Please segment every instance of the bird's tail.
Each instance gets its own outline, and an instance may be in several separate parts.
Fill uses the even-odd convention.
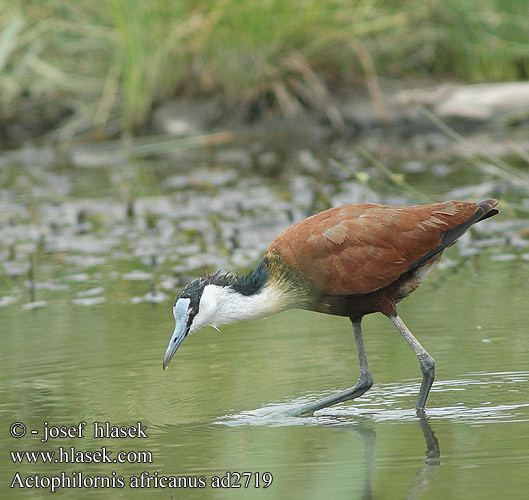
[[[498,200],[494,199],[487,199],[479,203],[480,211],[484,214],[475,222],[479,222],[489,218],[499,213],[499,210],[495,209],[498,204]]]

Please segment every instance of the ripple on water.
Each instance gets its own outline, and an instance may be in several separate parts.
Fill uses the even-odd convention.
[[[224,416],[214,423],[231,426],[252,425],[285,426],[292,425],[341,425],[346,422],[350,422],[351,417],[368,417],[375,421],[408,421],[417,419],[415,409],[408,407],[409,398],[415,398],[420,384],[412,382],[376,385],[369,392],[353,403],[321,409],[311,416],[287,416],[288,410],[298,407],[324,396],[323,394],[313,394],[287,403],[271,404],[265,407]],[[447,419],[455,422],[475,424],[483,424],[507,422],[529,422],[529,403],[515,404],[493,404],[488,400],[477,406],[472,406],[462,403],[441,407],[427,407],[427,415],[433,419]],[[463,391],[472,386],[491,389],[486,393],[488,397],[499,392],[504,394],[510,390],[526,390],[529,379],[529,370],[515,372],[471,373],[460,379],[436,381],[431,392]]]

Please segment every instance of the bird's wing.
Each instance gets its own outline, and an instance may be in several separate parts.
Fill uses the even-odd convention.
[[[415,268],[454,242],[474,223],[496,205],[487,200],[481,204],[457,201],[412,207],[391,207],[373,204],[363,204],[343,206],[324,211],[296,224],[277,237],[269,250],[279,252],[285,264],[296,271],[322,293],[333,295],[353,295],[370,293],[386,286],[398,279],[402,274]]]

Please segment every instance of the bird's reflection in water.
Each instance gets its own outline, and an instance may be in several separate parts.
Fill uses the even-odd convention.
[[[433,480],[437,478],[440,462],[440,450],[439,443],[432,429],[425,413],[420,410],[417,415],[421,430],[425,439],[426,445],[426,459],[424,464],[419,470],[416,475],[412,485],[406,495],[405,499],[416,499],[421,497],[424,491],[428,489]]]
[[[422,432],[425,439],[427,448],[426,453],[426,465],[440,465],[440,449],[438,440],[435,435],[431,427],[428,419],[426,415],[423,411],[418,411],[417,415]]]
[[[365,476],[363,490],[360,499],[367,500],[372,498],[372,478],[374,470],[374,455],[376,439],[376,432],[369,426],[364,424],[366,422],[360,422],[358,426],[354,427],[361,438],[364,446],[365,466]]]
[[[420,498],[423,494],[437,477],[440,463],[440,450],[439,443],[424,412],[417,411],[417,420],[425,440],[426,448],[426,457],[424,463],[417,472],[413,481],[404,498],[411,500]],[[363,489],[360,500],[369,500],[373,498],[372,489],[372,480],[375,468],[374,457],[376,438],[376,433],[373,427],[373,422],[369,419],[359,419],[353,427],[362,440],[364,446],[365,456],[365,477]]]
[[[267,407],[234,415],[228,415],[215,423],[229,426],[250,425],[306,425],[327,426],[335,428],[339,427],[345,430],[353,430],[360,436],[364,449],[365,472],[362,493],[358,498],[362,500],[368,500],[375,498],[373,494],[373,478],[375,471],[376,421],[368,416],[340,417],[324,414],[296,417],[289,416],[289,407],[279,409]],[[431,427],[428,417],[424,411],[416,410],[416,420],[418,424],[417,436],[420,436],[419,428],[424,438],[426,446],[424,463],[417,472],[410,487],[403,498],[410,499],[419,499],[437,477],[440,463],[440,448],[439,443]]]

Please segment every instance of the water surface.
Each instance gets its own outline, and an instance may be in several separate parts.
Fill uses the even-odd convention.
[[[145,471],[170,476],[223,476],[227,471],[271,473],[274,481],[268,490],[249,488],[244,497],[313,498],[330,495],[340,498],[367,498],[369,490],[377,498],[516,498],[525,488],[529,447],[525,438],[529,430],[527,310],[524,306],[529,290],[524,278],[529,263],[492,262],[485,258],[476,272],[468,262],[453,275],[441,270],[401,306],[401,316],[437,360],[437,379],[430,394],[427,424],[422,425],[413,410],[420,379],[416,358],[390,322],[380,315],[364,319],[366,345],[375,381],[373,389],[357,401],[319,411],[313,416],[291,418],[271,416],[269,410],[309,401],[353,384],[358,373],[352,331],[346,320],[295,310],[264,320],[201,331],[186,341],[166,373],[161,370],[162,357],[172,328],[169,303],[133,305],[127,298],[146,286],[140,282],[108,284],[106,303],[90,307],[71,305],[70,296],[81,283],[57,294],[48,307],[27,312],[17,306],[2,309],[2,420],[2,483],[19,471],[25,475],[80,471],[88,475],[109,475],[113,470],[127,478]],[[13,465],[6,456],[7,450],[53,450],[59,448],[98,449],[104,445],[113,450],[151,450],[152,464],[65,464]],[[44,420],[53,425],[75,425],[81,421],[132,425],[139,421],[147,426],[148,439],[94,439],[89,433],[82,439],[59,439],[43,444],[34,435],[15,440],[6,433],[9,423],[21,421],[30,429],[42,429]],[[151,488],[149,496],[215,498],[231,494],[229,490],[207,489],[199,491],[188,488],[177,492]],[[144,491],[125,488],[112,491],[113,498],[144,498]],[[425,438],[425,427],[439,441],[440,459]],[[99,495],[93,488],[62,493],[77,498]],[[16,490],[16,496],[47,496],[42,490]]]
[[[417,358],[388,319],[376,314],[363,320],[366,347],[375,384],[362,398],[302,417],[278,417],[277,411],[353,386],[359,373],[351,325],[346,319],[293,310],[262,320],[200,331],[185,341],[166,372],[161,362],[173,327],[171,304],[180,287],[192,277],[219,268],[243,271],[256,263],[267,244],[282,228],[326,205],[360,201],[411,202],[387,185],[359,181],[352,161],[351,172],[337,163],[324,177],[297,170],[273,179],[223,166],[186,173],[163,163],[72,170],[56,165],[42,166],[41,176],[29,165],[2,164],[0,310],[0,349],[1,489],[6,498],[49,498],[49,487],[8,488],[18,471],[22,478],[41,476],[123,477],[125,486],[111,491],[93,487],[63,489],[54,494],[66,498],[224,498],[235,494],[232,489],[211,487],[229,472],[244,474],[238,484],[249,483],[243,498],[459,498],[520,498],[527,490],[527,464],[529,460],[529,344],[527,340],[529,255],[525,221],[508,212],[483,224],[449,251],[422,287],[399,306],[400,316],[437,361],[435,382],[428,401],[427,418],[419,419],[413,410],[420,382]],[[10,451],[56,451],[61,447],[81,451],[111,450],[114,458],[119,451],[150,452],[144,463],[14,463]],[[456,188],[454,171],[422,165],[401,167],[410,185],[433,192],[437,198],[449,198]],[[93,422],[122,426],[146,425],[147,438],[94,438]],[[50,426],[87,425],[82,438],[56,438],[42,444],[44,421]],[[491,176],[479,183],[468,173],[466,188],[480,196],[498,195],[505,185]],[[129,480],[144,473],[151,478],[151,488],[129,488]],[[154,487],[156,477],[178,477],[181,488]],[[8,433],[13,422],[24,423],[28,433],[18,440]],[[504,196],[519,197],[515,187]]]

